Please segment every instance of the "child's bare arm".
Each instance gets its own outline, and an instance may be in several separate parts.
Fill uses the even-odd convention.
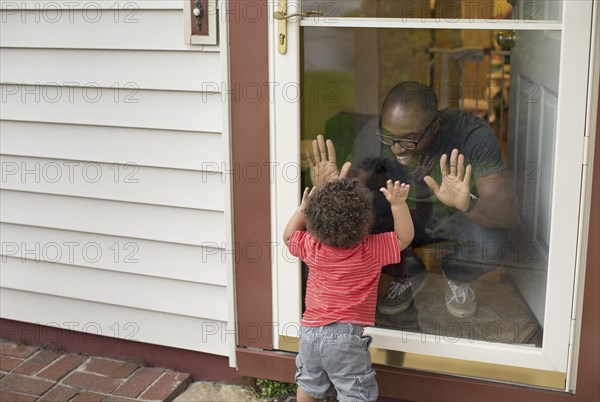
[[[292,232],[298,230],[304,230],[306,225],[305,224],[305,220],[304,209],[308,200],[309,194],[313,192],[306,188],[305,188],[300,206],[298,207],[288,222],[284,231],[283,238],[286,245],[288,245]]]
[[[406,200],[409,194],[410,186],[404,183],[400,184],[399,180],[392,184],[392,180],[387,180],[387,188],[383,186],[380,190],[384,195],[390,204],[394,221],[394,228],[399,244],[401,250],[404,250],[412,241],[414,237],[414,227],[409,209]]]

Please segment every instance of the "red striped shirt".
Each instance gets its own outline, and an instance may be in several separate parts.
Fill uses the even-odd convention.
[[[400,251],[396,235],[392,232],[370,235],[361,243],[349,249],[339,249],[319,243],[306,231],[294,231],[291,235],[289,243],[290,253],[304,261],[309,268],[309,272],[306,293],[306,310],[303,315],[301,325],[313,327],[326,325],[335,322],[353,323],[365,326],[374,326],[378,283],[382,266],[400,262]]]

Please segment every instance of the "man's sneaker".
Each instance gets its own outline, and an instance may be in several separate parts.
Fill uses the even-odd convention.
[[[468,283],[459,284],[446,278],[446,288],[445,299],[448,312],[452,315],[459,318],[465,318],[473,316],[477,308],[474,292]]]
[[[427,272],[424,271],[402,283],[394,281],[395,282],[390,283],[387,293],[380,301],[377,308],[380,313],[390,315],[401,313],[409,308],[415,295],[423,288],[427,280]]]

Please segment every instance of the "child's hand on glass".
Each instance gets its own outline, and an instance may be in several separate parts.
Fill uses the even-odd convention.
[[[392,180],[387,180],[387,188],[385,187],[380,188],[380,190],[384,195],[388,201],[392,206],[405,204],[410,190],[410,185],[397,181],[393,183]]]
[[[313,186],[310,190],[307,186],[304,190],[300,206],[299,205],[299,210],[302,211],[305,209],[308,202],[308,199],[313,192],[315,191],[316,187]]]

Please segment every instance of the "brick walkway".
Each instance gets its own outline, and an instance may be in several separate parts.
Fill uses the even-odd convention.
[[[129,401],[171,401],[187,387],[191,379],[189,374],[156,368],[141,367],[131,362],[86,356],[81,354],[63,353],[32,346],[27,346],[7,341],[0,341],[0,401],[14,402],[27,401],[69,401],[73,402],[94,401],[112,402]]]

